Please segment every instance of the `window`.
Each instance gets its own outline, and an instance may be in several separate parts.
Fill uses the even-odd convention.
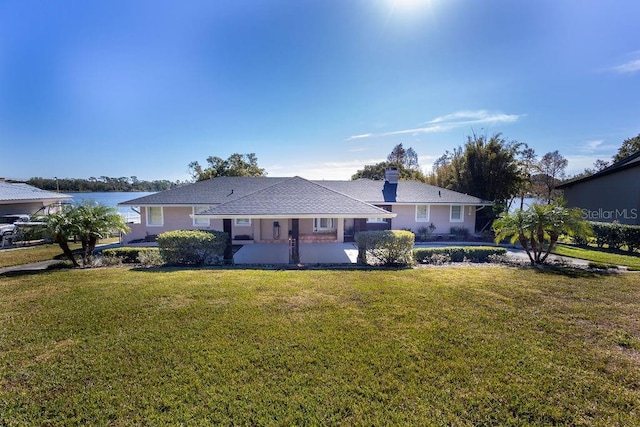
[[[451,206],[450,215],[450,222],[463,222],[463,206],[459,205],[453,205]]]
[[[368,218],[367,221],[367,223],[385,223],[386,221],[386,219],[384,218]]]
[[[236,218],[234,221],[235,226],[251,226],[251,219],[249,218]]]
[[[147,225],[152,226],[163,226],[163,208],[158,206],[148,206],[146,209],[147,216],[146,214]]]
[[[429,221],[430,211],[430,206],[428,205],[416,205],[416,213],[415,218],[416,222],[427,222]]]
[[[331,230],[335,229],[334,226],[334,222],[333,218],[315,218],[314,221],[314,230],[316,231],[327,230]]]
[[[210,219],[208,218],[200,218],[194,217],[193,220],[193,225],[196,226],[209,226],[210,224]],[[194,206],[193,209],[193,213],[194,215],[199,214],[211,208],[211,206]]]

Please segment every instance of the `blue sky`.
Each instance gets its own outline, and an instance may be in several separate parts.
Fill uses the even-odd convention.
[[[427,0],[155,1],[51,1],[7,0],[0,2],[0,145],[3,155],[0,177],[23,180],[34,176],[79,178],[136,176],[140,179],[188,180],[187,165],[195,159],[204,166],[207,157],[254,152],[270,176],[301,176],[312,179],[348,179],[358,168],[383,160],[396,144],[413,147],[427,173],[436,157],[464,143],[467,135],[501,132],[506,139],[528,143],[540,155],[558,149],[569,161],[568,173],[578,173],[598,159],[609,160],[624,139],[640,134],[640,2],[628,0],[520,0]]]

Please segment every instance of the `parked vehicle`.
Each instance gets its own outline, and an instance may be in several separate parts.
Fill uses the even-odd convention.
[[[0,235],[9,234],[14,232],[16,228],[16,224],[25,223],[29,223],[31,219],[28,214],[12,214],[0,216]]]

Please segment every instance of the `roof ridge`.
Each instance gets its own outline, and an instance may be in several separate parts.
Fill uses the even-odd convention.
[[[358,199],[354,197],[333,189],[320,184],[317,182],[312,181],[301,178],[302,179],[332,192],[348,198],[355,201],[366,204],[367,205],[382,211],[387,212],[389,212],[384,209],[379,207],[360,199]],[[346,180],[342,182],[350,182]]]
[[[273,186],[278,185],[284,182],[287,182],[291,180],[296,177],[289,178],[284,178],[273,183],[272,184],[246,194],[240,197],[225,201],[218,204],[219,207],[223,207],[225,204],[238,201],[246,198],[255,194],[266,190],[273,187]],[[268,178],[266,177],[253,177],[256,178]],[[249,177],[242,177],[245,178],[251,178]],[[230,195],[230,194],[226,196],[228,197]],[[233,188],[232,191],[233,193]]]

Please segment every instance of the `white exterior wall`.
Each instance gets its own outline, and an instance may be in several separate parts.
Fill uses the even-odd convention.
[[[463,227],[467,229],[472,233],[475,231],[475,206],[463,206],[463,222],[450,222],[450,205],[430,205],[429,210],[429,220],[424,222],[416,222],[416,209],[415,205],[392,205],[392,212],[398,215],[392,219],[392,229],[398,230],[403,228],[410,229],[415,232],[422,226],[428,227],[432,222],[435,226],[434,234],[449,234],[451,227]]]

